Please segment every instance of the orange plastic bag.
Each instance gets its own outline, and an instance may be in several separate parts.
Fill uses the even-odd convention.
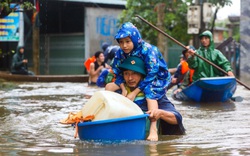
[[[60,120],[60,123],[63,124],[75,124],[75,131],[74,138],[76,138],[78,134],[78,124],[79,122],[92,121],[95,117],[94,115],[90,115],[85,117],[86,118],[83,118],[82,113],[82,111],[78,111],[80,112],[74,113],[70,112],[67,118],[66,118],[62,120]]]
[[[84,65],[88,72],[90,71],[90,64],[94,62],[95,62],[96,58],[95,60],[95,56],[93,56],[89,58],[84,62]]]

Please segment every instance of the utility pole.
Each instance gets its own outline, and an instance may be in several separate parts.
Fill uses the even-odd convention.
[[[198,48],[200,45],[199,34],[200,34],[206,30],[208,29],[208,23],[212,22],[211,21],[212,15],[212,5],[211,3],[207,3],[207,0],[195,0],[195,6],[197,9],[197,13],[195,14],[199,15],[198,20],[200,21],[196,21],[198,24],[198,26],[195,33],[193,33],[193,44],[195,48]]]
[[[198,34],[194,34],[193,37],[193,45],[197,50],[199,47],[199,38],[200,30],[199,28],[199,33]],[[201,26],[201,22],[202,10],[201,12],[202,9],[200,9],[200,28]],[[196,6],[200,5],[199,2],[199,0],[195,0],[195,5],[198,5]],[[202,6],[200,7],[202,8]]]

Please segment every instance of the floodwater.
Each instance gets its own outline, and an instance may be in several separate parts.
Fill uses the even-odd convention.
[[[159,142],[138,141],[115,143],[107,143],[86,141],[82,141],[78,138],[74,139],[74,128],[70,125],[63,125],[59,123],[60,120],[66,118],[69,112],[75,112],[81,109],[91,95],[102,88],[90,88],[84,83],[18,83],[18,87],[11,90],[0,90],[0,117],[1,121],[0,136],[0,156],[11,155],[65,155],[98,156],[136,156],[187,155],[250,155],[250,91],[239,85],[234,96],[241,96],[244,101],[234,102],[231,101],[223,103],[202,104],[196,103],[184,103],[171,100],[183,116],[183,122],[188,134],[181,136],[161,136]]]

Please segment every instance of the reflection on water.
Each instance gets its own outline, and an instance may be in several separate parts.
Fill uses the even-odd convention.
[[[238,86],[235,96],[242,96],[244,101],[238,102],[234,102],[230,101],[223,103],[202,104],[196,103],[174,101],[170,98],[183,116],[184,125],[188,133],[183,136],[160,136],[160,141],[156,142],[139,141],[116,143],[99,143],[74,139],[74,130],[72,126],[59,124],[59,121],[67,116],[69,112],[75,112],[80,110],[93,93],[102,89],[89,87],[84,83],[20,83],[16,89],[10,90],[0,91],[0,118],[2,122],[0,132],[0,155],[54,155],[59,154],[95,156],[102,155],[122,156],[133,155],[144,155],[148,156],[167,155],[250,155],[250,126],[249,115],[250,109],[249,104],[250,96],[250,92],[241,86]]]

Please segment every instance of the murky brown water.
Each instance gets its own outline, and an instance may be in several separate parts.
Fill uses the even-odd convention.
[[[250,155],[250,91],[239,85],[235,96],[241,96],[244,100],[240,102],[233,102],[206,104],[190,103],[183,103],[172,100],[178,110],[182,113],[184,125],[187,130],[187,134],[183,136],[161,136],[158,142],[139,141],[107,144],[83,141],[74,138],[74,130],[72,126],[59,124],[58,122],[66,117],[69,112],[75,112],[81,109],[84,104],[88,99],[88,95],[92,95],[96,91],[101,89],[88,87],[87,84],[77,83],[21,83],[17,89],[6,91],[0,91],[0,117],[1,121],[0,136],[0,156],[5,155],[61,155],[106,156],[110,155],[115,156],[134,156],[183,155]]]

